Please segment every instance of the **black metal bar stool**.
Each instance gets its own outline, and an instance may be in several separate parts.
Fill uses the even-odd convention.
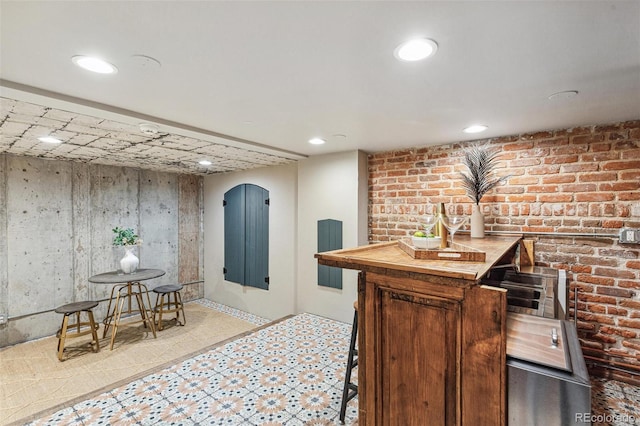
[[[346,370],[339,418],[341,423],[344,424],[347,403],[358,394],[358,386],[351,381],[352,370],[358,365],[358,350],[356,349],[358,321],[358,306],[357,301],[353,303],[354,309],[354,316],[352,328],[350,344]]]
[[[95,353],[100,350],[97,332],[99,325],[95,323],[92,309],[98,305],[98,301],[83,301],[67,304],[56,308],[55,312],[64,315],[61,327],[56,334],[58,338],[58,344],[57,351],[59,360],[63,362],[63,356],[66,338],[73,338],[85,335],[91,333],[93,339],[90,344]],[[80,316],[82,312],[86,312],[88,316],[88,322],[81,322]],[[76,322],[73,324],[69,324],[69,316],[76,313]],[[73,327],[77,328],[75,332],[69,333],[68,329]],[[84,326],[89,326],[85,331],[80,329]]]
[[[154,311],[154,321],[157,325],[159,330],[163,330],[162,319],[163,314],[176,312],[176,323],[180,325],[186,325],[186,318],[180,292],[182,290],[183,286],[179,284],[176,285],[166,285],[157,287],[152,290],[156,293],[156,301]],[[180,312],[182,312],[182,324],[180,321]],[[164,301],[165,295],[167,296],[167,302]],[[173,294],[173,304],[171,301],[171,297]],[[156,313],[158,315],[158,319],[156,322]]]

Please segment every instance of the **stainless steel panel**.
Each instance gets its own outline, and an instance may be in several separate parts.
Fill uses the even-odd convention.
[[[587,425],[586,418],[590,418],[591,406],[591,389],[590,382],[574,323],[566,321],[567,313],[568,292],[565,272],[556,269],[536,266],[517,269],[512,265],[501,265],[491,270],[482,280],[483,284],[493,285],[507,289],[508,310],[517,313],[563,320],[565,341],[565,346],[568,350],[569,372],[543,365],[534,359],[530,361],[508,357],[507,362],[508,388],[508,405],[507,420],[509,425],[518,426],[554,426]]]
[[[565,329],[573,372],[571,373],[512,358],[507,361],[508,373],[508,424],[516,426],[550,426],[585,425],[590,423],[583,421],[591,411],[591,386],[586,368],[573,323],[565,321]]]

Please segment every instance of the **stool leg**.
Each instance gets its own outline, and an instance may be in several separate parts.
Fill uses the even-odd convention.
[[[357,358],[354,362],[354,356],[356,353],[355,345],[356,347],[358,320],[358,314],[355,310],[351,336],[350,345],[345,376],[342,399],[339,418],[341,423],[344,424],[347,402],[357,395],[357,385],[351,383],[351,378],[352,370],[357,364]],[[348,392],[352,389],[352,393]]]
[[[160,305],[158,315],[159,315],[158,322],[158,330],[163,330],[162,320],[162,316],[164,307],[164,300],[165,294],[161,294],[160,297]]]
[[[64,314],[62,325],[60,330],[60,334],[58,344],[58,357],[59,361],[63,361],[63,355],[66,336],[67,332],[68,320],[68,314]]]
[[[159,325],[157,320],[157,316],[159,308],[159,307],[158,303],[160,298],[160,294],[158,293],[156,293],[156,298],[153,310],[153,320],[154,324],[158,326],[157,329],[160,331]]]
[[[175,311],[176,317],[176,324],[179,325],[179,314],[178,310],[177,295],[176,297],[177,292],[174,292],[172,293],[173,297],[173,306],[174,306],[173,310]],[[170,309],[171,301],[170,303],[171,293],[169,296],[169,307]]]
[[[92,331],[92,336],[93,340],[92,345],[95,344],[95,352],[99,352],[100,348],[97,332],[99,325],[95,323],[94,317],[92,311],[93,310],[88,310],[87,312],[89,319],[90,326]]]
[[[177,304],[176,308],[177,310],[179,305],[179,308],[182,312],[182,320],[181,324],[182,326],[186,325],[186,316],[184,312],[184,306],[182,301],[181,294],[178,292],[176,292],[176,296],[179,301]],[[179,310],[177,313],[177,314],[179,318]]]

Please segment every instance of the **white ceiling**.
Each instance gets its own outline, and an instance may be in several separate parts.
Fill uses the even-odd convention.
[[[131,124],[145,121],[158,123],[164,133],[186,136],[293,160],[309,155],[357,149],[371,152],[476,139],[460,131],[469,124],[482,123],[490,127],[480,138],[640,118],[640,1],[479,1],[421,2],[379,1],[375,2],[303,1],[293,2],[191,1],[1,1],[0,93],[2,97]],[[414,35],[435,39],[440,47],[434,57],[418,63],[399,62],[392,54],[397,45]],[[119,67],[119,73],[110,76],[91,74],[74,66],[69,58],[81,54],[98,55]],[[575,98],[548,100],[548,95],[565,90],[580,91]],[[315,135],[327,139],[326,145],[312,146],[306,141]],[[134,55],[147,55],[162,63],[155,68]]]

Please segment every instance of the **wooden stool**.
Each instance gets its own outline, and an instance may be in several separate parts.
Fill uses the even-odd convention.
[[[347,403],[358,394],[358,386],[351,382],[351,377],[352,371],[358,364],[358,351],[356,348],[358,321],[358,306],[357,301],[353,303],[354,309],[354,315],[347,365],[345,376],[342,399],[339,418],[341,423],[344,424]]]
[[[59,361],[63,361],[63,356],[66,338],[74,338],[91,333],[93,338],[90,344],[92,348],[95,344],[94,352],[98,352],[100,348],[97,333],[99,326],[94,320],[92,309],[99,304],[95,301],[84,301],[67,304],[54,309],[56,313],[64,314],[62,324],[56,335],[59,339],[57,352]],[[88,322],[81,322],[80,315],[83,311],[88,313]],[[76,313],[76,324],[69,324],[69,316]],[[77,331],[72,333],[68,333],[69,327],[76,327]],[[81,326],[88,326],[88,329],[81,331]]]
[[[176,312],[176,323],[180,325],[186,325],[186,318],[182,301],[179,291],[182,290],[183,286],[179,284],[176,285],[165,285],[154,288],[153,292],[157,293],[154,311],[154,321],[157,325],[159,330],[163,330],[162,321],[162,317],[163,313],[169,313]],[[183,317],[182,324],[179,320],[181,310]],[[171,296],[173,293],[173,306],[172,308]],[[164,299],[165,295],[167,295],[167,301],[165,304]],[[158,314],[158,320],[155,319],[156,314]]]

